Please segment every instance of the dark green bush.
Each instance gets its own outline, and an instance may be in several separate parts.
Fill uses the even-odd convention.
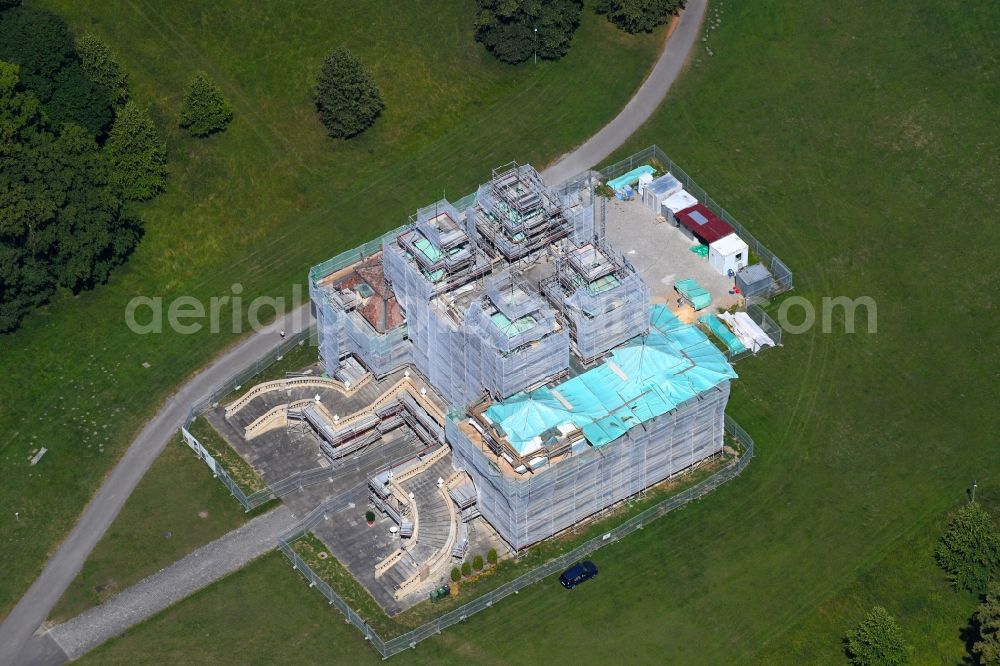
[[[874,606],[858,627],[848,632],[844,639],[845,652],[854,666],[894,666],[908,663],[910,650],[895,619],[882,606]]]
[[[225,129],[233,116],[232,108],[224,97],[220,88],[203,72],[197,72],[189,83],[186,91],[179,125],[188,130],[191,135],[198,137],[205,137]]]

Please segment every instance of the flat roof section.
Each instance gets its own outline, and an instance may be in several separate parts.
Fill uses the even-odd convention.
[[[681,189],[664,199],[661,205],[675,214],[698,203],[698,199],[685,190]]]
[[[741,239],[737,234],[732,233],[712,243],[711,247],[721,254],[726,255],[741,251],[747,251],[748,247],[746,242]]]
[[[537,321],[529,315],[522,316],[516,320],[512,321],[502,312],[497,312],[489,316],[494,325],[510,339],[525,332],[537,325]]]
[[[616,267],[615,263],[599,248],[592,243],[585,243],[567,253],[569,260],[579,273],[589,282],[596,280],[614,271]]]

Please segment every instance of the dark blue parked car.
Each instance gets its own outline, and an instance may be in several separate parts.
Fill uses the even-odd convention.
[[[560,579],[560,583],[567,589],[571,589],[579,584],[597,576],[599,570],[594,563],[590,561],[584,561],[574,565],[561,574]]]

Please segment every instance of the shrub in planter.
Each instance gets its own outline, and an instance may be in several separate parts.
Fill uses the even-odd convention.
[[[366,521],[370,524],[374,523],[376,518],[375,514],[372,510],[368,510],[365,514]]]

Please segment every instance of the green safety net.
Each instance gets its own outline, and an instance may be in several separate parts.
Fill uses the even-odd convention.
[[[614,288],[620,285],[620,281],[615,275],[606,275],[589,283],[587,287],[589,293],[596,295]]]
[[[600,447],[618,438],[634,426],[666,413],[699,394],[737,376],[725,357],[697,326],[683,324],[663,305],[651,307],[651,328],[648,334],[635,339],[612,352],[609,359],[600,365],[551,388],[543,387],[531,392],[522,392],[486,409],[486,416],[504,432],[512,446],[521,454],[536,449],[545,431],[563,425],[578,427],[593,446]]]
[[[414,246],[423,253],[428,260],[433,262],[438,260],[443,256],[442,252],[437,248],[428,240],[422,237],[414,241]]]

